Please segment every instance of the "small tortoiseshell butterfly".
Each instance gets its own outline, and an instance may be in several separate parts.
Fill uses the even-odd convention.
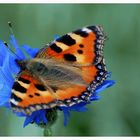
[[[12,88],[12,92],[10,102],[12,109],[16,112],[21,112],[28,115],[37,110],[44,109],[51,109],[55,107],[65,106],[70,107],[78,103],[83,102],[88,102],[90,97],[94,91],[96,87],[102,83],[107,77],[107,73],[104,61],[103,52],[104,41],[106,36],[104,34],[101,26],[89,26],[78,30],[74,31],[54,40],[52,43],[48,44],[38,52],[34,58],[29,60],[18,60],[17,63],[20,66],[21,70],[17,77]]]

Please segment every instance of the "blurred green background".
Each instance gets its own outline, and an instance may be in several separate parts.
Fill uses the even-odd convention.
[[[41,47],[48,42],[52,41],[55,35],[62,35],[73,30],[80,28],[87,25],[102,25],[109,38],[105,43],[104,53],[105,53],[106,64],[109,71],[112,71],[112,79],[116,80],[116,84],[112,87],[106,90],[101,93],[101,100],[93,102],[88,107],[88,111],[84,113],[75,112],[71,112],[71,116],[67,127],[64,127],[63,122],[63,116],[62,112],[59,112],[59,116],[57,121],[53,128],[53,135],[56,136],[140,136],[140,108],[139,110],[140,102],[140,14],[140,4],[66,4],[12,4],[6,5],[0,4],[0,39],[7,41],[9,40],[9,29],[7,23],[10,20],[14,25],[13,29],[19,44],[27,44],[33,47]],[[34,125],[30,125],[25,128],[23,126],[24,119],[16,116],[12,113],[0,107],[0,136],[43,136],[43,130]]]

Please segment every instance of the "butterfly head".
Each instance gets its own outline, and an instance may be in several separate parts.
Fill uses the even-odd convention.
[[[21,70],[25,70],[26,68],[27,61],[23,60],[16,60],[17,65],[19,66]]]

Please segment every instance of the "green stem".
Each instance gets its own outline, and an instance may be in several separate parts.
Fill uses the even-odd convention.
[[[48,121],[47,125],[43,124],[40,124],[40,128],[41,126],[44,130],[43,135],[46,136],[52,136],[52,128],[51,130],[52,125],[56,122],[57,116],[57,109],[55,108],[48,110],[47,111],[46,117]]]
[[[44,134],[43,132],[44,136],[52,136],[52,132],[51,127],[46,126],[44,129]]]

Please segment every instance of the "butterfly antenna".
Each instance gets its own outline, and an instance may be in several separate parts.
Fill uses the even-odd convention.
[[[11,49],[7,42],[4,42],[5,45],[10,52],[12,52],[12,54],[13,54],[20,59],[22,59],[14,52],[15,51]],[[12,28],[12,24],[9,20],[8,24],[10,31],[10,32],[14,37],[14,33]]]
[[[12,54],[13,54],[20,59],[21,59],[10,47],[7,42],[4,42],[5,45],[10,52],[12,52]]]
[[[12,24],[9,20],[8,24],[10,31],[10,32],[13,36],[14,34],[12,27]]]

